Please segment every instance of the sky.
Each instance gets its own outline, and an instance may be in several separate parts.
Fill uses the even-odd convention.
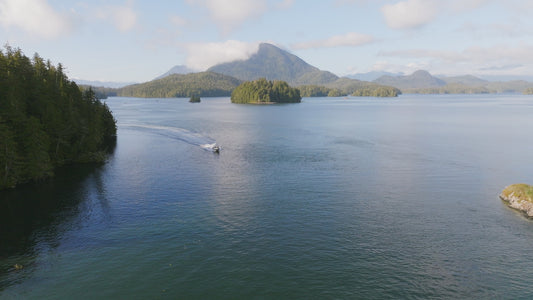
[[[341,76],[372,71],[401,72],[407,74],[423,69],[439,75],[504,75],[533,76],[533,0],[511,0],[185,0],[181,1],[147,0],[0,0],[0,42],[22,50],[30,58],[35,53],[55,64],[62,63],[70,79],[77,79],[122,82],[143,82],[151,80],[177,65],[185,65],[195,70],[202,71],[218,63],[246,58],[256,52],[261,41],[271,43],[298,56],[310,64]]]

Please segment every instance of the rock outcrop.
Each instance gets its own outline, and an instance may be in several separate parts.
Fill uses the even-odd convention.
[[[533,186],[525,184],[513,184],[505,188],[500,195],[500,198],[504,201],[511,207],[515,209],[519,210],[525,213],[529,217],[533,217]]]

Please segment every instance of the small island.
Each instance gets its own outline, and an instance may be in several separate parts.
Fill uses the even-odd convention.
[[[270,81],[262,78],[257,80],[244,82],[237,87],[231,94],[231,102],[234,103],[262,104],[285,103],[297,103],[301,102],[301,98],[299,89],[290,87],[286,81]]]
[[[500,197],[503,201],[507,202],[509,206],[513,208],[521,211],[525,213],[529,217],[533,217],[533,186],[526,184],[513,184],[508,186],[504,189],[500,195]]]
[[[189,102],[192,103],[200,103],[201,101],[200,97],[196,95],[192,95],[190,98]]]

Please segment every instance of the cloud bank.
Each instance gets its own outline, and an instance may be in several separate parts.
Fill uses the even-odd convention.
[[[55,11],[46,0],[0,0],[0,24],[5,28],[14,27],[19,28],[26,32],[39,37],[47,39],[53,39],[70,33],[73,26],[72,20],[65,14]]]
[[[374,38],[371,36],[353,32],[351,32],[344,35],[337,35],[326,39],[309,41],[308,42],[296,43],[291,46],[292,48],[297,50],[302,49],[323,48],[327,48],[349,46],[359,46],[373,42]]]
[[[188,3],[202,6],[206,8],[213,20],[221,29],[222,33],[227,34],[239,26],[244,22],[262,15],[268,10],[266,0],[256,0],[252,1],[246,0],[187,0]],[[292,2],[288,2],[289,6]]]
[[[133,4],[130,0],[126,4],[122,5],[108,5],[103,7],[98,11],[97,16],[100,19],[106,20],[114,24],[114,25],[119,31],[124,32],[128,31],[134,28],[137,23],[137,14],[133,8]]]
[[[380,9],[385,19],[386,23],[390,28],[397,29],[407,29],[420,27],[428,23],[434,19],[437,14],[437,9],[438,3],[434,0],[409,0],[405,1],[402,1],[395,4],[389,4],[385,5]]]
[[[233,40],[228,40],[228,41],[217,43],[191,43],[186,45],[187,56],[186,63],[187,67],[191,68],[191,69],[203,71],[217,64],[238,60],[243,60],[247,59],[252,55],[258,52],[259,47],[259,43],[250,43]]]
[[[432,0],[405,0],[392,4],[387,4],[382,6],[381,9],[382,14],[388,27],[394,29],[412,29],[421,27],[431,22],[441,14],[450,14],[463,12],[476,9],[484,5],[489,3],[494,0],[448,0],[444,1]]]

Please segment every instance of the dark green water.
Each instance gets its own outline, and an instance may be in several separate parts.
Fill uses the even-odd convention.
[[[149,99],[113,98],[106,100],[119,122],[118,146],[106,165],[60,170],[55,180],[0,193],[0,299],[102,299],[208,299],[293,298],[428,299],[533,298],[533,223],[517,212],[507,208],[497,196],[507,184],[523,182],[533,184],[533,97],[512,96],[405,96],[395,99],[352,98],[348,99],[306,99],[300,104],[263,106],[229,104],[229,98],[205,99],[199,104],[190,104],[187,99]],[[219,156],[201,146],[216,142],[223,147]],[[25,267],[15,271],[15,263]]]

